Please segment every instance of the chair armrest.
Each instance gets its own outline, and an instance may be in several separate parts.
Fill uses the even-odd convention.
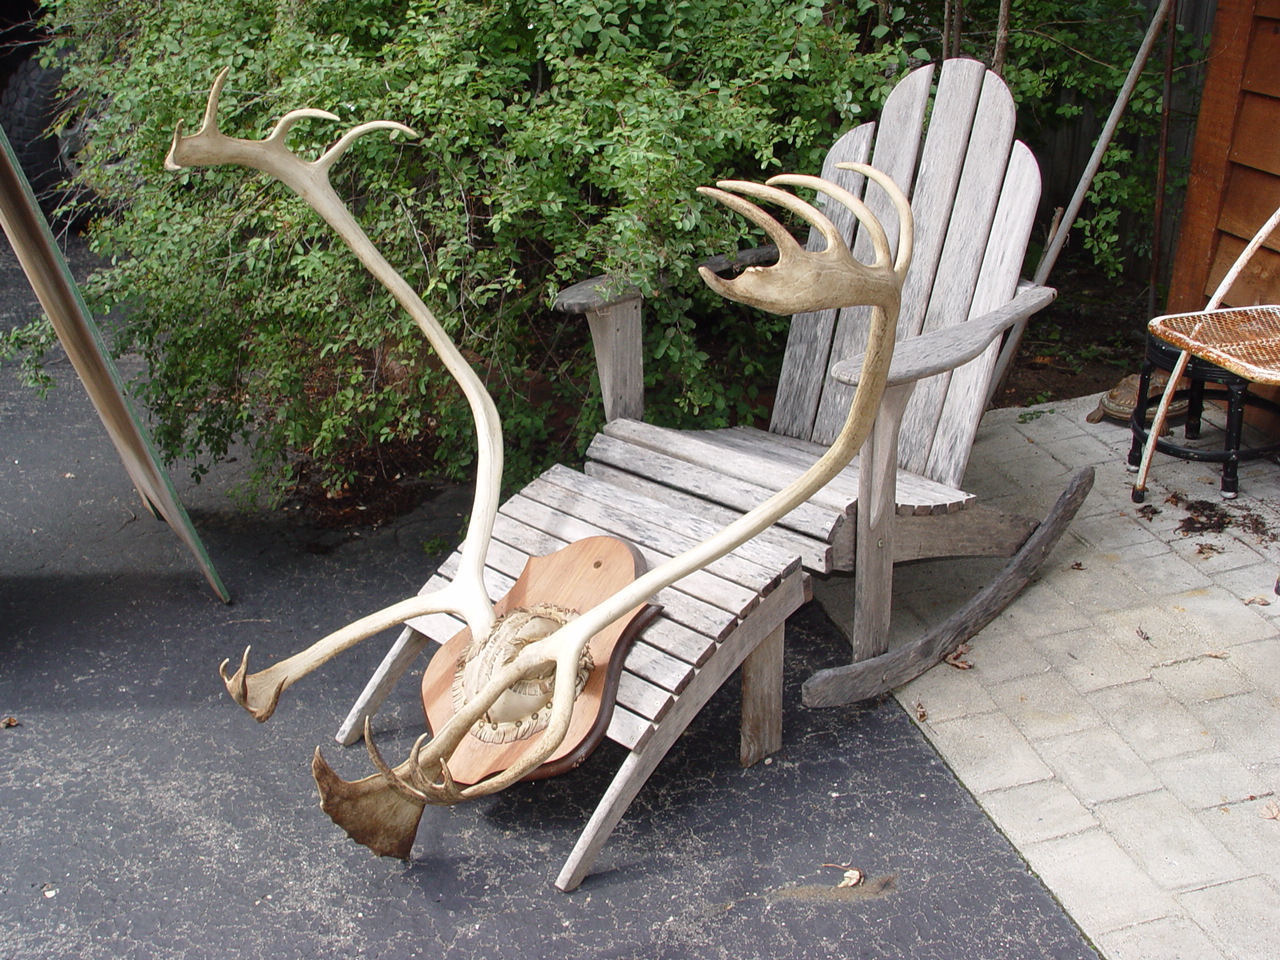
[[[716,256],[703,261],[700,265],[706,267],[718,275],[731,277],[751,266],[771,265],[777,262],[778,252],[776,245],[767,245],[746,250],[740,250],[733,254]]]
[[[644,403],[643,351],[641,318],[643,299],[638,289],[630,285],[622,285],[606,276],[597,276],[561,291],[553,306],[559,312],[586,315],[592,338],[606,421],[624,418],[642,420]]]
[[[600,275],[578,283],[561,291],[556,298],[553,307],[556,311],[569,314],[585,314],[592,310],[600,310],[641,297],[639,289],[629,284],[620,284],[608,275]]]
[[[887,386],[915,381],[951,370],[982,354],[994,340],[1008,330],[1021,323],[1056,297],[1056,290],[1047,287],[1028,284],[1021,285],[1015,298],[1000,308],[968,321],[898,341],[895,346]],[[842,383],[856,385],[861,374],[863,354],[852,359],[835,362],[831,370],[832,377]]]

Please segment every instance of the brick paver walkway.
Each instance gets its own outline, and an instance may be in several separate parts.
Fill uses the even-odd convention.
[[[1129,432],[1116,423],[1087,424],[1095,398],[992,413],[984,419],[965,485],[995,506],[1041,516],[1074,470],[1088,463],[1098,468],[1094,491],[1038,579],[972,643],[968,671],[942,664],[896,693],[944,758],[1108,960],[1280,958],[1280,598],[1273,593],[1280,552],[1280,466],[1266,461],[1242,465],[1239,499],[1220,499],[1215,467],[1157,456],[1145,512],[1129,500],[1131,477],[1123,468]],[[954,607],[958,591],[981,584],[996,567],[990,560],[899,567],[895,589],[895,633],[909,634]],[[1198,516],[1218,531],[1185,532]]]

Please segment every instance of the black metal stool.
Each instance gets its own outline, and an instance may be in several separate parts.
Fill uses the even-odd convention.
[[[1260,447],[1241,447],[1245,407],[1252,406],[1280,415],[1280,404],[1248,392],[1251,381],[1209,361],[1192,354],[1183,375],[1190,387],[1177,390],[1172,397],[1187,400],[1188,406],[1185,423],[1185,437],[1190,440],[1200,438],[1204,399],[1224,399],[1227,404],[1226,428],[1223,450],[1216,451],[1187,446],[1157,437],[1156,449],[1163,453],[1191,461],[1222,462],[1221,495],[1229,500],[1238,494],[1238,462],[1255,459],[1280,452],[1280,442]],[[1133,439],[1127,462],[1131,470],[1138,470],[1148,434],[1145,424],[1150,400],[1148,392],[1152,375],[1156,369],[1172,371],[1181,352],[1178,348],[1149,333],[1147,337],[1146,355],[1141,370],[1136,404],[1129,421]],[[1206,389],[1206,384],[1221,385]],[[1136,490],[1134,500],[1141,502]]]

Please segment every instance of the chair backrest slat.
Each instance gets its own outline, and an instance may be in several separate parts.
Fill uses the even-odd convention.
[[[1034,223],[1041,183],[1038,162],[1024,143],[1016,142],[1013,147],[991,233],[969,314],[971,319],[1007,303],[1016,293],[1026,249]],[[957,487],[963,477],[981,416],[989,399],[992,377],[1001,346],[999,338],[983,354],[953,371],[936,427],[927,464],[919,471],[940,482]],[[938,438],[948,438],[946,443],[937,442]]]
[[[775,399],[771,430],[777,434],[808,439],[812,435],[813,422],[823,387],[823,378],[813,373],[829,369],[833,334],[836,322],[836,310],[831,309],[793,315]],[[875,123],[865,123],[851,130],[841,137],[827,154],[820,176],[856,193],[860,176],[836,168],[836,162],[866,162],[869,157],[876,127]],[[849,243],[854,216],[841,204],[823,204],[819,197],[819,204]],[[824,243],[816,230],[811,230],[807,248],[820,250]]]
[[[898,137],[924,135],[916,177],[907,189],[912,202],[915,242],[913,259],[903,289],[897,336],[915,336],[923,325],[943,249],[961,175],[986,67],[977,61],[955,60],[943,64],[926,131],[919,126],[898,131]],[[824,371],[824,386],[811,439],[821,443],[831,443],[844,422],[855,388],[835,381]],[[861,332],[867,325],[867,308],[843,310],[831,351],[834,360],[859,354],[864,344]]]
[[[871,154],[873,164],[891,175],[910,195],[915,223],[915,254],[904,287],[898,334],[900,338],[958,323],[1006,303],[1013,296],[1039,192],[1039,170],[1026,147],[1013,144],[1014,104],[1005,84],[976,60],[949,60],[942,66],[930,111],[928,105],[933,69],[925,66],[904,78],[887,99]],[[776,432],[829,444],[847,416],[853,388],[833,380],[827,373],[833,360],[855,355],[864,349],[867,308],[849,308],[832,317],[832,311],[794,317],[770,428]],[[899,464],[953,485],[959,480],[984,405],[995,354],[975,361],[956,376],[944,375],[920,383],[904,420],[899,443]],[[867,192],[867,203],[887,224],[896,223],[883,191],[873,185]],[[870,254],[863,239],[854,240],[855,254],[864,259]],[[867,124],[852,132],[862,145]],[[841,184],[862,187],[861,176]]]
[[[949,216],[941,231],[944,235],[943,246],[922,323],[912,332],[930,332],[967,321],[989,239],[1001,244],[1003,238],[991,236],[991,225],[994,218],[1013,141],[1015,117],[1013,102],[1003,83],[995,74],[983,70],[983,87],[970,129],[967,150],[954,150],[960,161],[960,177],[953,194]],[[939,418],[951,380],[950,372],[919,381],[903,418],[900,434],[899,464],[915,472],[925,472],[935,440],[953,445],[954,438],[936,436]]]
[[[825,159],[821,176],[861,197],[866,180],[860,175],[835,168],[836,161],[870,162],[890,175],[906,191],[910,191],[920,145],[920,135],[929,99],[933,65],[914,70],[896,85],[883,106],[880,124],[865,123],[843,135]],[[784,435],[812,439],[823,390],[842,386],[824,375],[830,367],[838,320],[836,310],[794,315],[775,400],[771,431]],[[842,205],[819,198],[819,206],[827,213],[857,256],[868,257],[869,243],[864,236],[852,237],[853,217]],[[896,244],[898,227],[887,196],[877,186],[865,200],[884,225],[892,243]],[[860,350],[856,343],[865,341],[865,322],[846,321],[847,332],[840,349]],[[817,230],[811,230],[807,249],[822,249],[825,244]]]

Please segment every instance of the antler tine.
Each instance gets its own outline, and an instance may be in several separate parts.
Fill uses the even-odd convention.
[[[857,220],[868,229],[873,250],[876,256],[876,266],[888,265],[892,257],[887,234],[878,219],[862,200],[843,187],[815,176],[796,174],[775,175],[766,182],[771,185],[777,183],[793,186],[807,187],[831,196],[851,211]],[[848,246],[827,217],[822,216],[822,221],[830,228],[829,232],[819,227],[830,247],[833,235],[840,246]]]
[[[221,93],[231,68],[227,66],[222,68],[217,75],[211,88],[201,126],[197,132],[197,136],[206,132],[218,133],[217,116]]]
[[[718,181],[717,188],[707,187],[696,187],[697,192],[714,199],[744,216],[762,228],[778,248],[780,259],[800,252],[800,247],[788,231],[774,218],[757,205],[726,191],[728,189],[738,189],[744,193],[751,193],[743,186],[757,186],[738,181]],[[784,200],[779,198],[794,199],[782,191],[771,190],[766,198],[783,204]]]
[[[285,142],[292,127],[300,120],[306,118],[336,121],[341,118],[331,112],[313,108],[295,109],[282,116],[265,138],[254,140],[226,136],[218,130],[217,117],[221,94],[230,69],[224,67],[218,74],[211,88],[201,126],[194,135],[184,136],[182,120],[177,123],[172,144],[165,161],[166,169],[177,171],[186,166],[236,163],[264,171],[276,177],[299,193],[313,192],[322,183],[327,184],[328,170],[356,139],[372,130],[387,129],[417,136],[411,128],[393,121],[376,121],[359,125],[348,131],[316,161],[305,161],[289,150]]]
[[[751,267],[732,280],[721,279],[705,266],[698,269],[705,283],[722,296],[781,315],[862,304],[897,305],[902,280],[889,266],[891,256],[885,232],[868,208],[847,191],[814,177],[778,176],[768,182],[816,187],[846,204],[861,221],[868,223],[877,254],[876,263],[864,264],[854,258],[842,236],[829,219],[815,207],[776,187],[739,181],[723,181],[718,185],[784,206],[813,225],[827,243],[822,251],[806,251],[772,219],[752,203],[720,190],[699,187],[699,191],[723,203],[761,225],[778,241],[780,253],[777,263],[766,267]]]
[[[234,700],[259,722],[264,722],[273,715],[286,684],[285,678],[268,671],[250,676],[248,672],[248,659],[252,645],[246,647],[239,666],[233,674],[228,674],[227,669],[230,660],[225,658],[219,667],[219,673],[228,692]]]
[[[279,119],[269,135],[264,140],[269,141],[283,141],[287,139],[288,132],[298,120],[307,118],[334,121],[341,120],[337,115],[325,110],[313,108],[300,108],[287,113]]]
[[[407,799],[426,804],[429,800],[428,795],[417,789],[405,779],[398,774],[386,763],[374,741],[372,730],[371,717],[365,717],[363,736],[368,754],[373,764],[385,778],[389,786]]]
[[[815,207],[794,195],[771,186],[775,182],[788,183],[786,176],[778,176],[767,181],[768,185],[745,181],[720,181],[720,186],[773,202],[791,211],[816,228],[824,239],[828,249],[840,249],[846,246],[839,232],[827,217]],[[787,233],[791,244],[798,252],[800,249],[798,242]],[[808,178],[815,181],[819,178]]]
[[[897,254],[894,264],[894,272],[901,281],[904,277],[913,255],[914,227],[914,219],[909,200],[896,182],[884,172],[867,164],[848,161],[843,161],[836,164],[837,168],[860,173],[881,187],[889,197],[894,206],[899,222],[899,240]]]
[[[400,132],[412,137],[417,137],[416,131],[403,124],[394,121],[380,120],[361,124],[353,128],[345,134],[314,163],[317,168],[326,170],[334,164],[355,140],[367,133],[381,129],[386,129],[396,132]]]
[[[164,168],[169,171],[180,171],[186,165],[178,160],[178,155],[183,145],[194,141],[223,137],[217,127],[217,115],[221,93],[231,67],[223,67],[216,76],[209,93],[201,124],[195,133],[189,136],[183,136],[185,124],[181,118],[176,122],[170,149],[164,161]]]

